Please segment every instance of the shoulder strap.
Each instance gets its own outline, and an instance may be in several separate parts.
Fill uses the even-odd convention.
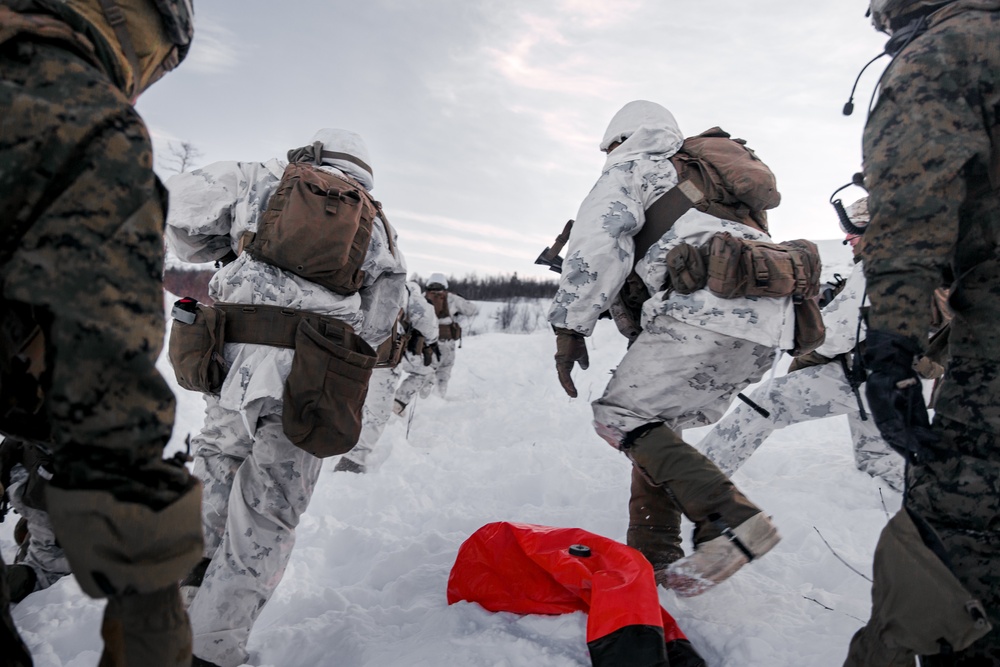
[[[645,222],[641,230],[633,237],[635,244],[635,251],[633,265],[645,256],[651,246],[664,235],[681,216],[704,198],[702,191],[691,181],[685,180],[669,190],[654,202],[645,212]]]

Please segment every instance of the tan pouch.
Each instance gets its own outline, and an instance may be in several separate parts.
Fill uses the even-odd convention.
[[[797,240],[781,243],[773,243],[747,240],[735,237],[726,231],[713,236],[708,246],[707,288],[715,295],[724,298],[751,297],[781,297],[792,296],[798,299],[810,299],[818,294],[821,266],[817,247],[809,241]]]
[[[825,327],[819,305],[813,298],[798,300],[794,305],[794,348],[788,352],[795,358],[812,352],[825,342]]]
[[[671,287],[674,291],[680,294],[690,294],[706,286],[708,277],[704,256],[698,248],[685,242],[673,247],[667,254],[666,261]]]
[[[284,434],[298,447],[320,458],[343,454],[352,449],[357,442],[361,429],[361,415],[372,370],[377,360],[377,355],[367,343],[351,332],[349,327],[331,328],[322,333],[304,319],[299,323],[295,338],[295,353],[291,370],[284,387],[282,419]]]
[[[188,324],[176,318],[172,320],[168,350],[168,356],[175,373],[178,384],[185,389],[206,393],[218,393],[226,376],[228,369],[223,355],[225,319],[225,313],[211,306],[199,303],[194,313],[194,321]]]

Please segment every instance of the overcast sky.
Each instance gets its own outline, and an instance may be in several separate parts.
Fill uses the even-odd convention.
[[[339,127],[359,132],[368,144],[375,176],[375,193],[398,231],[411,273],[554,276],[532,262],[576,211],[600,173],[604,156],[596,148],[612,115],[628,101],[645,98],[670,108],[685,134],[694,135],[716,124],[747,141],[775,172],[784,201],[770,216],[772,237],[827,239],[841,235],[828,196],[860,169],[861,134],[869,98],[886,58],[865,72],[855,96],[856,111],[849,119],[840,112],[860,67],[881,51],[885,40],[865,19],[866,0],[426,0],[195,0],[197,35],[190,55],[180,68],[148,91],[137,105],[153,132],[159,173],[169,176],[164,159],[170,142],[189,141],[202,153],[195,166],[221,160],[264,161],[307,143],[320,127]],[[853,187],[844,193],[845,204],[864,194]]]

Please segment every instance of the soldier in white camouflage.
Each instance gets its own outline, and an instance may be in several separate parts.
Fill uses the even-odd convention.
[[[201,555],[199,523],[200,487],[182,464],[162,461],[174,419],[174,394],[155,368],[164,333],[162,277],[165,194],[153,171],[150,138],[133,104],[141,92],[181,61],[191,44],[193,15],[190,0],[133,0],[125,11],[117,0],[0,0],[0,371],[0,433],[45,446],[52,454],[52,477],[45,494],[54,531],[85,594],[107,599],[102,628],[104,650],[100,664],[181,667],[191,663],[191,634],[176,583]],[[30,665],[31,660],[10,624],[5,577],[0,577],[1,642],[4,665]]]
[[[418,283],[411,281],[406,283],[406,317],[409,329],[409,341],[403,357],[398,365],[382,368],[376,368],[373,372],[364,406],[361,434],[357,444],[338,461],[335,471],[365,473],[378,466],[388,458],[391,449],[384,443],[375,454],[375,448],[393,411],[394,399],[400,378],[405,370],[413,376],[415,371],[432,370],[433,360],[441,354],[438,344],[438,321],[431,305],[425,298]]]
[[[248,661],[246,645],[254,622],[280,581],[294,546],[296,527],[311,498],[324,460],[294,445],[283,429],[284,387],[297,351],[265,344],[226,343],[224,353],[228,372],[218,394],[206,394],[205,427],[191,440],[195,453],[194,473],[204,484],[203,517],[205,544],[203,563],[185,580],[194,637],[195,664],[233,667]],[[255,233],[288,163],[274,158],[266,162],[220,162],[170,178],[171,206],[167,222],[167,243],[180,260],[189,262],[228,261],[211,279],[208,292],[215,303],[276,306],[338,319],[374,349],[389,337],[405,299],[406,265],[395,241],[395,230],[382,218],[375,219],[361,269],[364,273],[361,288],[352,294],[341,294],[240,250],[245,232]],[[367,146],[359,134],[341,129],[322,129],[311,140],[336,157],[324,157],[318,169],[345,176],[370,192],[375,183]]]
[[[780,537],[766,515],[736,488],[721,470],[680,437],[684,428],[709,424],[721,418],[735,394],[764,375],[777,348],[791,348],[794,326],[791,297],[721,299],[703,288],[686,295],[662,289],[667,279],[666,253],[682,241],[699,247],[720,231],[753,240],[770,240],[764,232],[691,209],[681,216],[635,266],[651,295],[642,307],[642,330],[617,368],[603,395],[592,403],[597,434],[629,457],[633,465],[628,544],[639,549],[653,565],[659,580],[684,595],[698,595],[735,573],[742,565],[772,549]],[[586,337],[592,333],[601,313],[608,310],[632,269],[636,235],[643,226],[649,206],[679,182],[670,159],[685,139],[670,111],[647,100],[627,104],[612,120],[599,147],[608,154],[602,175],[581,206],[569,238],[559,288],[547,317],[557,333],[556,367],[561,384],[571,397],[578,395],[569,373],[575,362],[587,369]],[[681,549],[680,524],[682,511],[695,523],[695,552],[685,558]]]
[[[875,554],[872,617],[854,637],[845,665],[913,665],[915,653],[924,667],[1000,665],[1000,348],[1000,257],[997,253],[1000,220],[1000,0],[873,0],[869,8],[876,28],[892,35],[887,49],[894,57],[881,80],[880,95],[864,129],[864,183],[869,191],[870,223],[863,252],[870,303],[864,360],[868,371],[867,394],[873,415],[886,441],[909,460],[902,509],[883,531]],[[936,392],[935,415],[930,424],[913,361],[925,350],[932,317],[930,305],[935,288],[949,285],[952,311],[947,370]]]
[[[811,354],[794,360],[788,374],[766,381],[747,396],[752,403],[740,402],[702,438],[697,447],[728,475],[735,473],[774,431],[804,421],[846,415],[853,444],[855,462],[858,469],[883,480],[894,490],[901,491],[903,487],[903,459],[884,442],[868,412],[867,403],[862,394],[863,386],[852,385],[850,356],[866,334],[861,318],[861,306],[865,291],[863,264],[859,261],[837,294],[822,310],[826,333],[824,343]],[[868,221],[867,203],[864,198],[847,207],[850,222],[862,232]],[[850,232],[845,240],[858,253],[862,236]],[[758,413],[757,406],[767,411],[767,416]]]

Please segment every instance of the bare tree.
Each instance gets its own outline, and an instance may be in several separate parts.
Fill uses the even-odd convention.
[[[182,173],[189,170],[194,164],[203,154],[191,142],[183,141],[178,142],[170,142],[167,156],[163,158],[161,162],[165,165],[165,168],[178,173]]]

